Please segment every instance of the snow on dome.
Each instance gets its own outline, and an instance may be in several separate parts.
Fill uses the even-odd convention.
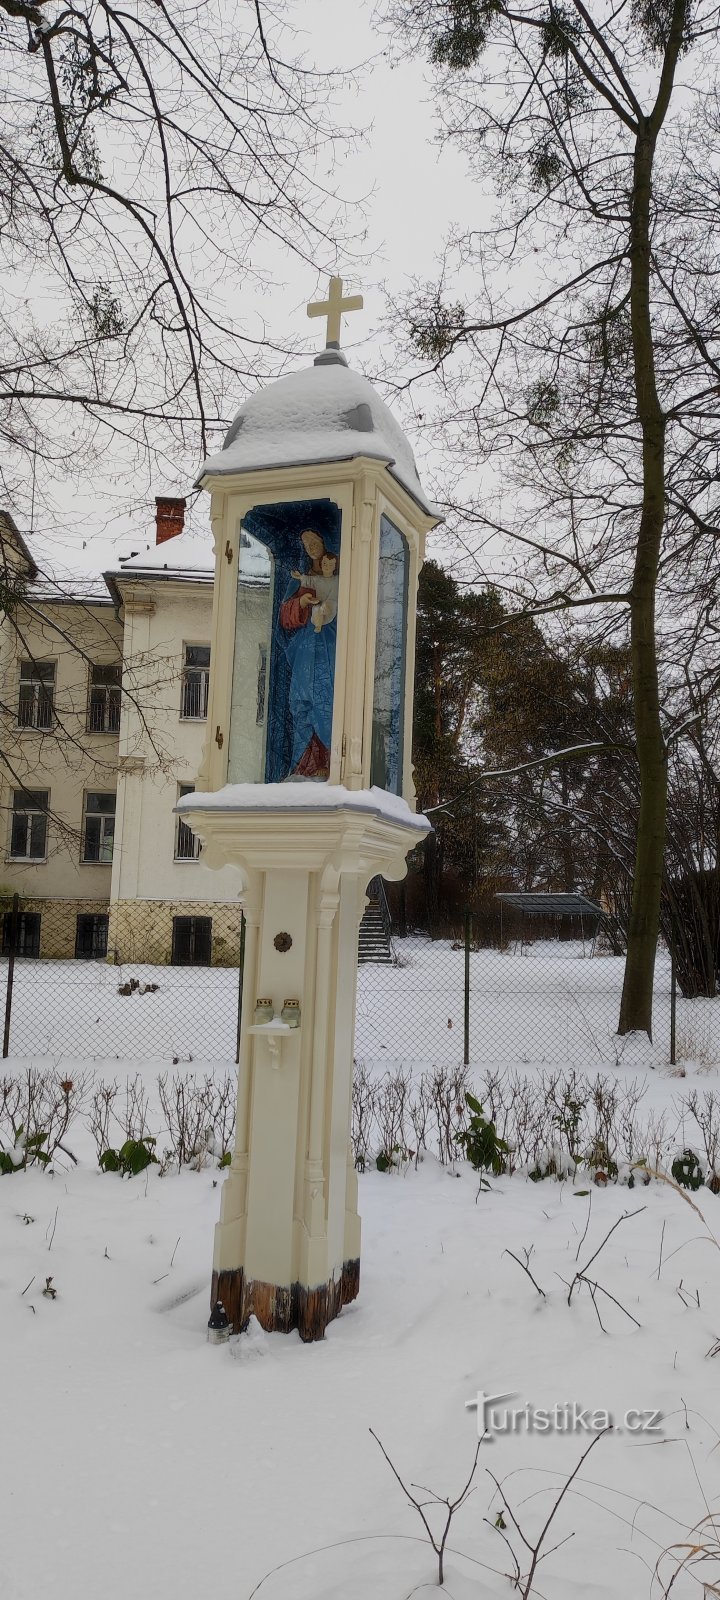
[[[364,455],[385,461],[392,474],[429,515],[435,511],[421,489],[412,449],[400,425],[366,378],[348,368],[341,354],[327,352],[312,367],[287,375],[249,398],[237,414],[225,438],[222,451],[206,459],[197,483],[207,474],[245,472],[266,467],[306,465]]]

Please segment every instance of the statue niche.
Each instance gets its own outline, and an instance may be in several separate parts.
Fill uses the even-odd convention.
[[[324,781],[329,777],[336,653],[341,521],[339,508],[327,499],[254,507],[241,523],[228,782]]]

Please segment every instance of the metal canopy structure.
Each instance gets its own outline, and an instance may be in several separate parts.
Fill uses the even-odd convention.
[[[500,901],[524,913],[540,915],[568,915],[604,918],[603,908],[582,894],[567,892],[498,892],[495,897]]]

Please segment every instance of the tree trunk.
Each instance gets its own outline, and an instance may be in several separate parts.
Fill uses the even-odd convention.
[[[646,118],[638,131],[635,151],[631,240],[631,323],[638,416],[642,433],[642,505],[631,594],[631,649],[636,747],[640,781],[640,797],[633,890],[618,1033],[639,1030],[652,1037],[652,1007],[655,960],[659,930],[667,800],[667,758],[660,717],[655,611],[656,585],[665,509],[665,420],[657,393],[650,305],[650,216],[655,135]]]

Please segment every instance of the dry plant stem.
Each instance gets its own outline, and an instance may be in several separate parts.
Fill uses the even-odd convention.
[[[617,1228],[625,1221],[640,1214],[647,1208],[643,1206],[630,1213],[626,1212],[614,1223],[597,1249],[585,1264],[585,1266],[576,1273],[570,1285],[567,1304],[570,1305],[575,1285],[582,1281],[587,1281],[586,1274],[589,1267],[597,1258]]]
[[[503,1509],[507,1514],[522,1543],[530,1554],[531,1562],[527,1576],[524,1580],[519,1576],[520,1570],[517,1559],[513,1554],[518,1570],[518,1577],[514,1580],[516,1586],[521,1592],[523,1600],[530,1600],[536,1573],[540,1561],[557,1549],[559,1544],[546,1551],[542,1550],[545,1540],[562,1502],[570,1487],[580,1471],[590,1453],[605,1434],[613,1430],[609,1426],[597,1434],[580,1458],[575,1468],[564,1484],[537,1539],[534,1544],[527,1538],[507,1501],[500,1483],[488,1468],[488,1474],[495,1486],[500,1497]],[[560,1544],[568,1541],[560,1540]],[[571,1534],[567,1538],[575,1536]]]
[[[530,1271],[528,1265],[524,1263],[510,1250],[506,1249],[504,1253],[509,1256],[517,1263],[526,1274],[537,1291],[545,1300],[546,1297],[545,1292],[538,1283]]]
[[[485,1434],[478,1441],[470,1474],[459,1496],[454,1500],[438,1495],[432,1490],[413,1484],[410,1489],[405,1484],[387,1453],[381,1441],[371,1427],[369,1431],[379,1447],[394,1476],[408,1499],[409,1503],[417,1512],[424,1526],[430,1543],[438,1561],[438,1586],[442,1586],[444,1579],[444,1553],[453,1517],[464,1503],[472,1491],[473,1480],[476,1472],[479,1453]],[[446,1508],[447,1514],[442,1534],[439,1541],[432,1530],[423,1508],[429,1504],[440,1505]],[[417,1489],[429,1496],[429,1501],[420,1501],[410,1490]]]

